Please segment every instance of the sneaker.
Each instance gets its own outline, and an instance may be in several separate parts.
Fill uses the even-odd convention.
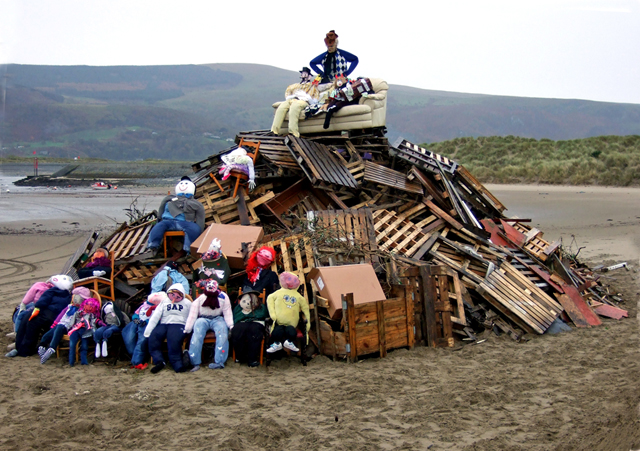
[[[209,365],[209,369],[223,369],[224,367],[224,365],[217,363],[212,363]]]
[[[274,353],[282,349],[282,344],[278,342],[273,342],[269,347],[266,352],[269,353]]]
[[[106,275],[106,271],[102,270],[95,270],[97,271],[93,271],[93,276],[96,277],[102,277]]]
[[[102,357],[107,357],[108,355],[107,342],[106,340],[102,342],[102,350],[101,348],[102,353]]]
[[[14,357],[18,355],[18,350],[16,349],[14,349],[9,352],[5,354],[5,357]]]
[[[37,352],[41,359],[42,357],[46,351],[47,347],[46,349],[44,346],[39,346],[38,350]]]
[[[154,374],[155,374],[164,369],[166,365],[165,362],[162,362],[157,364],[151,369],[151,373]]]
[[[195,372],[199,370],[200,369],[200,365],[196,365],[189,371],[191,372]]]
[[[289,350],[293,352],[299,352],[299,348],[297,348],[294,344],[287,340],[284,343],[284,347]]]
[[[42,356],[41,359],[41,364],[43,364],[55,353],[55,349],[53,348],[48,348]]]
[[[135,369],[140,370],[144,370],[148,367],[148,363],[143,363],[145,364],[139,364],[134,366]]]
[[[95,358],[97,359],[101,357],[101,348],[100,344],[96,344],[95,354]]]
[[[252,362],[248,363],[248,367],[252,368],[260,366],[260,363],[257,361]]]

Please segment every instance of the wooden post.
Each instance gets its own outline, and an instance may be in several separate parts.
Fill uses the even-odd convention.
[[[312,292],[313,296],[314,316],[314,320],[316,327],[316,334],[318,350],[319,353],[322,354],[321,337],[320,324],[318,310],[318,305],[316,295],[317,297],[317,292],[315,288],[315,284],[313,280],[311,280],[312,284],[314,288]]]
[[[406,283],[405,288],[405,296],[406,316],[407,338],[407,345],[411,350],[415,343],[415,335],[414,331],[415,325],[414,302],[415,298],[415,287],[414,287]]]
[[[238,195],[237,206],[241,225],[247,226],[251,225],[251,224],[245,199],[244,187],[240,186],[238,190]]]
[[[378,340],[380,357],[386,357],[387,353],[386,344],[385,319],[384,312],[384,305],[382,300],[380,301],[376,301],[376,309],[378,329]]]
[[[356,327],[355,308],[353,298],[353,293],[349,293],[345,295],[342,295],[343,311],[343,315],[347,314],[345,323],[347,327],[347,339],[349,347],[347,354],[351,363],[355,363],[357,360],[356,337]]]
[[[425,341],[426,345],[432,347],[436,347],[436,332],[435,309],[435,300],[437,299],[437,295],[435,281],[430,266],[422,266],[420,270],[423,288],[422,292],[423,310],[425,329],[426,327]]]

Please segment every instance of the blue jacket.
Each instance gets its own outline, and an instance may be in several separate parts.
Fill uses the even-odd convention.
[[[61,311],[71,303],[72,295],[70,291],[64,290],[54,287],[52,287],[43,293],[39,299],[35,304],[35,308],[40,309],[40,314],[46,314],[46,316],[53,316],[54,320],[59,315]]]
[[[343,75],[347,77],[354,71],[358,64],[359,60],[357,56],[341,49],[336,49],[336,73],[325,74],[325,62],[328,55],[328,51],[321,54],[309,62],[310,68],[323,77],[323,83],[328,79],[331,82],[336,75]]]

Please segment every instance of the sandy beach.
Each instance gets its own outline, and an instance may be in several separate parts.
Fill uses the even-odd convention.
[[[137,372],[123,362],[115,367],[96,365],[69,367],[64,357],[41,366],[36,358],[2,358],[0,398],[0,449],[137,449],[308,450],[630,450],[640,448],[640,343],[638,335],[638,250],[640,246],[640,188],[487,185],[488,189],[508,207],[507,215],[530,219],[549,241],[562,239],[564,246],[592,264],[628,262],[631,268],[610,272],[604,280],[625,297],[629,318],[622,321],[603,320],[604,326],[536,337],[523,344],[487,333],[485,343],[433,350],[418,344],[415,349],[391,351],[386,359],[370,358],[353,365],[316,356],[305,368],[295,359],[275,361],[270,368],[251,369],[230,362],[223,371],[204,370],[191,374]],[[92,228],[106,232],[127,218],[125,210],[135,198],[139,209],[154,210],[171,187],[122,189],[98,192],[86,189],[7,188],[5,177],[0,196],[0,340],[3,350],[9,341],[4,335],[12,330],[11,313],[31,283],[57,273]]]

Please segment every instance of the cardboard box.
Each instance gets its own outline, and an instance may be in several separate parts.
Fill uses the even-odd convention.
[[[237,269],[244,269],[245,265],[242,254],[242,242],[248,243],[249,253],[255,249],[257,243],[262,239],[264,232],[262,227],[219,224],[212,224],[191,244],[190,248],[192,255],[201,254],[207,251],[214,238],[218,238],[222,244],[221,250],[227,257],[230,268]]]
[[[374,270],[372,265],[368,264],[356,264],[354,265],[349,265],[314,268],[310,271],[307,277],[307,281],[314,280],[321,296],[329,301],[329,313],[334,320],[339,320],[342,316],[342,301],[341,296],[352,292],[354,296],[354,304],[359,304],[376,301],[385,300],[386,298]]]

